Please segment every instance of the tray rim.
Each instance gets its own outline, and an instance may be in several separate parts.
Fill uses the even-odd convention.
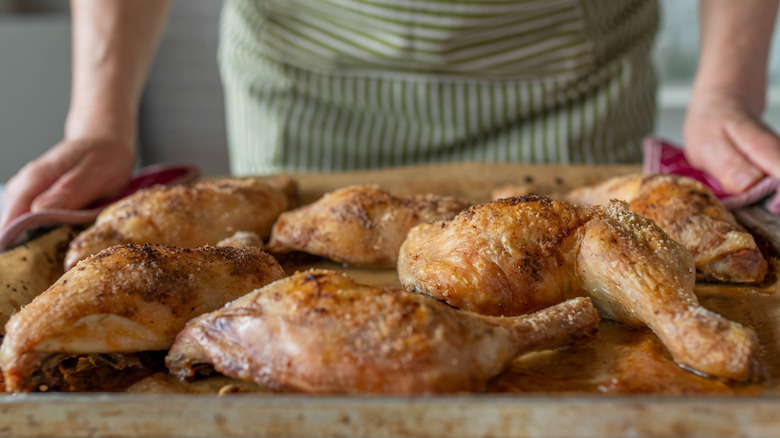
[[[88,394],[18,394],[0,398],[0,434],[16,436],[85,436],[106,435],[122,437],[149,436],[219,436],[232,437],[255,436],[406,436],[457,437],[502,436],[512,437],[565,436],[599,437],[610,436],[778,436],[780,432],[780,396],[765,396],[593,395],[565,395],[468,394],[444,396],[323,396],[280,394],[178,395],[92,393]]]

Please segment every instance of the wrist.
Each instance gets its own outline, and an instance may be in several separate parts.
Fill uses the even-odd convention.
[[[700,16],[701,46],[696,77],[694,81],[693,98],[700,96],[713,96],[717,99],[734,104],[738,104],[755,115],[760,115],[764,110],[767,79],[768,55],[779,0],[745,0],[741,2],[726,0],[707,0],[700,3]]]
[[[691,100],[689,106],[696,107],[696,106],[717,107],[739,108],[747,113],[757,117],[761,116],[765,108],[765,91],[763,86],[759,88],[736,85],[726,83],[695,81],[693,85]]]
[[[132,112],[104,107],[99,107],[94,109],[84,110],[77,108],[71,108],[66,119],[64,136],[65,140],[87,139],[96,140],[104,140],[122,144],[134,151],[137,138],[137,118]]]

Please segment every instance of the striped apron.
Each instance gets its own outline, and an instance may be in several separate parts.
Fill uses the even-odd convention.
[[[219,59],[226,100],[228,139],[233,173],[241,175],[291,171],[342,171],[422,163],[464,161],[547,163],[627,163],[641,160],[640,139],[653,130],[656,80],[649,56],[658,24],[658,4],[650,0],[226,0],[222,14]]]

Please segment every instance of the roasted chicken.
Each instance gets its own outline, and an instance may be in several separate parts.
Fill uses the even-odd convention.
[[[219,241],[215,246],[226,246],[240,248],[250,247],[263,248],[264,246],[262,239],[254,232],[240,231]]]
[[[648,175],[634,174],[612,178],[596,186],[579,188],[564,195],[563,199],[573,202],[591,205],[606,204],[612,199],[626,200],[633,211],[651,219],[692,253],[696,268],[704,279],[741,283],[761,282],[768,272],[768,264],[757,246],[753,236],[737,223],[735,218],[706,186],[691,178],[677,175],[658,174]]]
[[[430,194],[407,197],[395,196],[374,186],[361,185],[343,188],[327,194],[314,203],[282,214],[274,225],[267,250],[272,253],[284,253],[294,251],[301,251],[327,258],[337,262],[363,266],[395,266],[399,248],[410,228],[418,224],[451,218],[470,204],[456,198]]]
[[[113,245],[155,243],[191,248],[214,244],[238,231],[251,231],[263,238],[268,237],[273,224],[280,213],[290,208],[297,193],[297,185],[290,178],[279,177],[265,180],[256,178],[230,179],[202,183],[191,186],[179,186],[171,187],[157,186],[140,191],[106,208],[98,217],[94,224],[75,238],[71,243],[65,259],[65,270],[72,268],[78,261]]]
[[[656,333],[678,363],[710,375],[742,380],[749,377],[758,340],[753,331],[700,307],[693,292],[695,277],[693,261],[689,252],[650,220],[630,211],[624,202],[614,201],[605,206],[578,206],[541,197],[503,199],[469,208],[450,221],[419,225],[411,230],[400,251],[398,268],[400,281],[406,290],[430,295],[463,309],[491,315],[513,316],[535,311],[579,295],[589,295],[606,314],[628,325],[635,326],[644,323]]]
[[[284,276],[282,268],[274,258],[257,248],[207,247],[187,249],[158,245],[122,245],[109,248],[83,261],[62,276],[55,284],[10,318],[0,350],[0,367],[3,371],[7,390],[12,391],[109,389],[111,385],[106,379],[112,380],[143,367],[152,358],[148,352],[168,349],[185,323],[196,316],[216,309],[234,299]]]
[[[550,349],[586,340],[598,330],[598,315],[588,299],[582,298],[566,302],[535,314],[511,318],[488,317],[455,309],[437,300],[400,291],[385,290],[358,284],[344,274],[325,270],[313,270],[299,273],[255,291],[218,310],[191,321],[177,338],[166,359],[170,371],[184,380],[215,370],[229,376],[257,382],[276,391],[298,391],[316,393],[383,393],[398,394],[476,391],[484,389],[487,380],[499,373],[517,356],[532,350]]]

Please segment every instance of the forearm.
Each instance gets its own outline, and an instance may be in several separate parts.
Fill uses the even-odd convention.
[[[101,137],[120,138],[131,143],[135,142],[137,123],[137,114],[142,90],[164,28],[170,6],[170,0],[71,0],[73,43],[73,69],[71,103],[65,128],[65,138]]]
[[[779,0],[701,0],[701,46],[699,63],[683,129],[685,155],[693,165],[715,177],[728,193],[741,193],[767,175],[780,177],[780,138],[762,122],[766,96],[768,54]]]
[[[765,103],[766,83],[768,53],[778,6],[778,0],[702,0],[700,4],[701,48],[699,66],[694,83],[694,92],[716,92],[730,95],[742,101],[753,114],[758,116],[763,112]]]

